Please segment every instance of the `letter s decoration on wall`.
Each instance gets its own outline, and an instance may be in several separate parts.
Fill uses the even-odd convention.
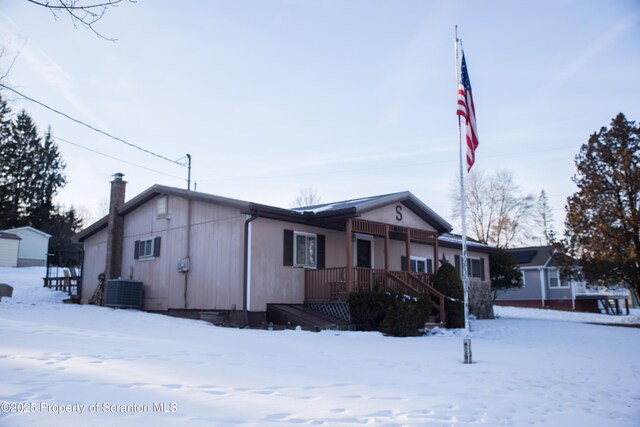
[[[396,220],[398,221],[402,221],[403,217],[402,212],[402,206],[400,205],[396,205],[396,209],[395,207],[396,213]]]

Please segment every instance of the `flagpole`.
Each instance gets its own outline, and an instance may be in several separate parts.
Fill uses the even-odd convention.
[[[461,267],[463,283],[465,337],[463,342],[464,350],[464,364],[472,363],[471,350],[471,341],[469,335],[469,317],[468,284],[467,245],[466,236],[467,232],[466,227],[466,209],[465,192],[464,163],[466,150],[463,149],[461,125],[461,116],[458,114],[458,133],[459,155],[460,194],[460,200],[462,235],[462,248]],[[458,91],[460,86],[460,74],[459,46],[461,46],[461,41],[458,37],[456,24],[455,29],[455,47],[456,83],[456,91]]]

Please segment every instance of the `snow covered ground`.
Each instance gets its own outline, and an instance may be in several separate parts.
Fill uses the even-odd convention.
[[[22,269],[0,269],[0,282],[14,285],[14,298],[4,298],[0,304],[0,426],[164,426],[177,425],[202,426],[301,425],[450,426],[640,426],[640,329],[588,324],[583,322],[640,323],[637,315],[618,317],[528,309],[497,308],[499,319],[472,323],[474,365],[464,365],[461,331],[436,331],[428,336],[413,338],[388,338],[377,333],[240,330],[215,327],[208,323],[134,311],[61,304],[65,294],[41,288],[43,268]]]

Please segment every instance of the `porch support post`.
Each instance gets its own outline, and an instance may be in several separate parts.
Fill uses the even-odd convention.
[[[385,271],[389,271],[389,225],[385,225],[384,247],[385,260],[385,264],[384,265]]]
[[[439,264],[439,263],[438,259],[439,255],[438,234],[439,233],[435,232],[434,240],[434,257],[433,270],[433,274],[437,273]]]
[[[411,229],[407,227],[406,232],[406,270],[407,272],[411,272],[411,259],[410,261],[411,254],[410,247],[411,233]]]
[[[346,271],[347,276],[346,279],[346,291],[348,296],[352,290],[353,282],[353,252],[352,231],[353,227],[351,218],[346,220],[346,258],[347,262]]]

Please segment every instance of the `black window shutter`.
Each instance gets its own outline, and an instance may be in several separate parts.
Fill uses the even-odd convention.
[[[427,268],[426,266],[427,271],[425,272],[429,273],[432,273],[433,271],[433,263],[431,259],[427,259]]]
[[[294,234],[292,230],[288,230],[284,229],[283,246],[283,265],[288,266],[293,266],[293,240]]]
[[[481,280],[483,281],[485,280],[485,276],[484,259],[482,258],[481,257],[479,261],[480,263],[480,268]]]
[[[407,271],[407,261],[406,263],[407,257],[405,256],[401,256],[401,271]]]
[[[325,235],[319,234],[317,236],[317,263],[316,267],[319,268],[325,268]]]
[[[155,237],[154,242],[154,251],[153,256],[155,257],[159,257],[160,255],[161,242],[161,238],[159,237]]]
[[[140,241],[138,240],[135,241],[134,252],[134,259],[139,259]]]
[[[455,255],[455,267],[457,271],[461,274],[461,259],[459,255]]]

